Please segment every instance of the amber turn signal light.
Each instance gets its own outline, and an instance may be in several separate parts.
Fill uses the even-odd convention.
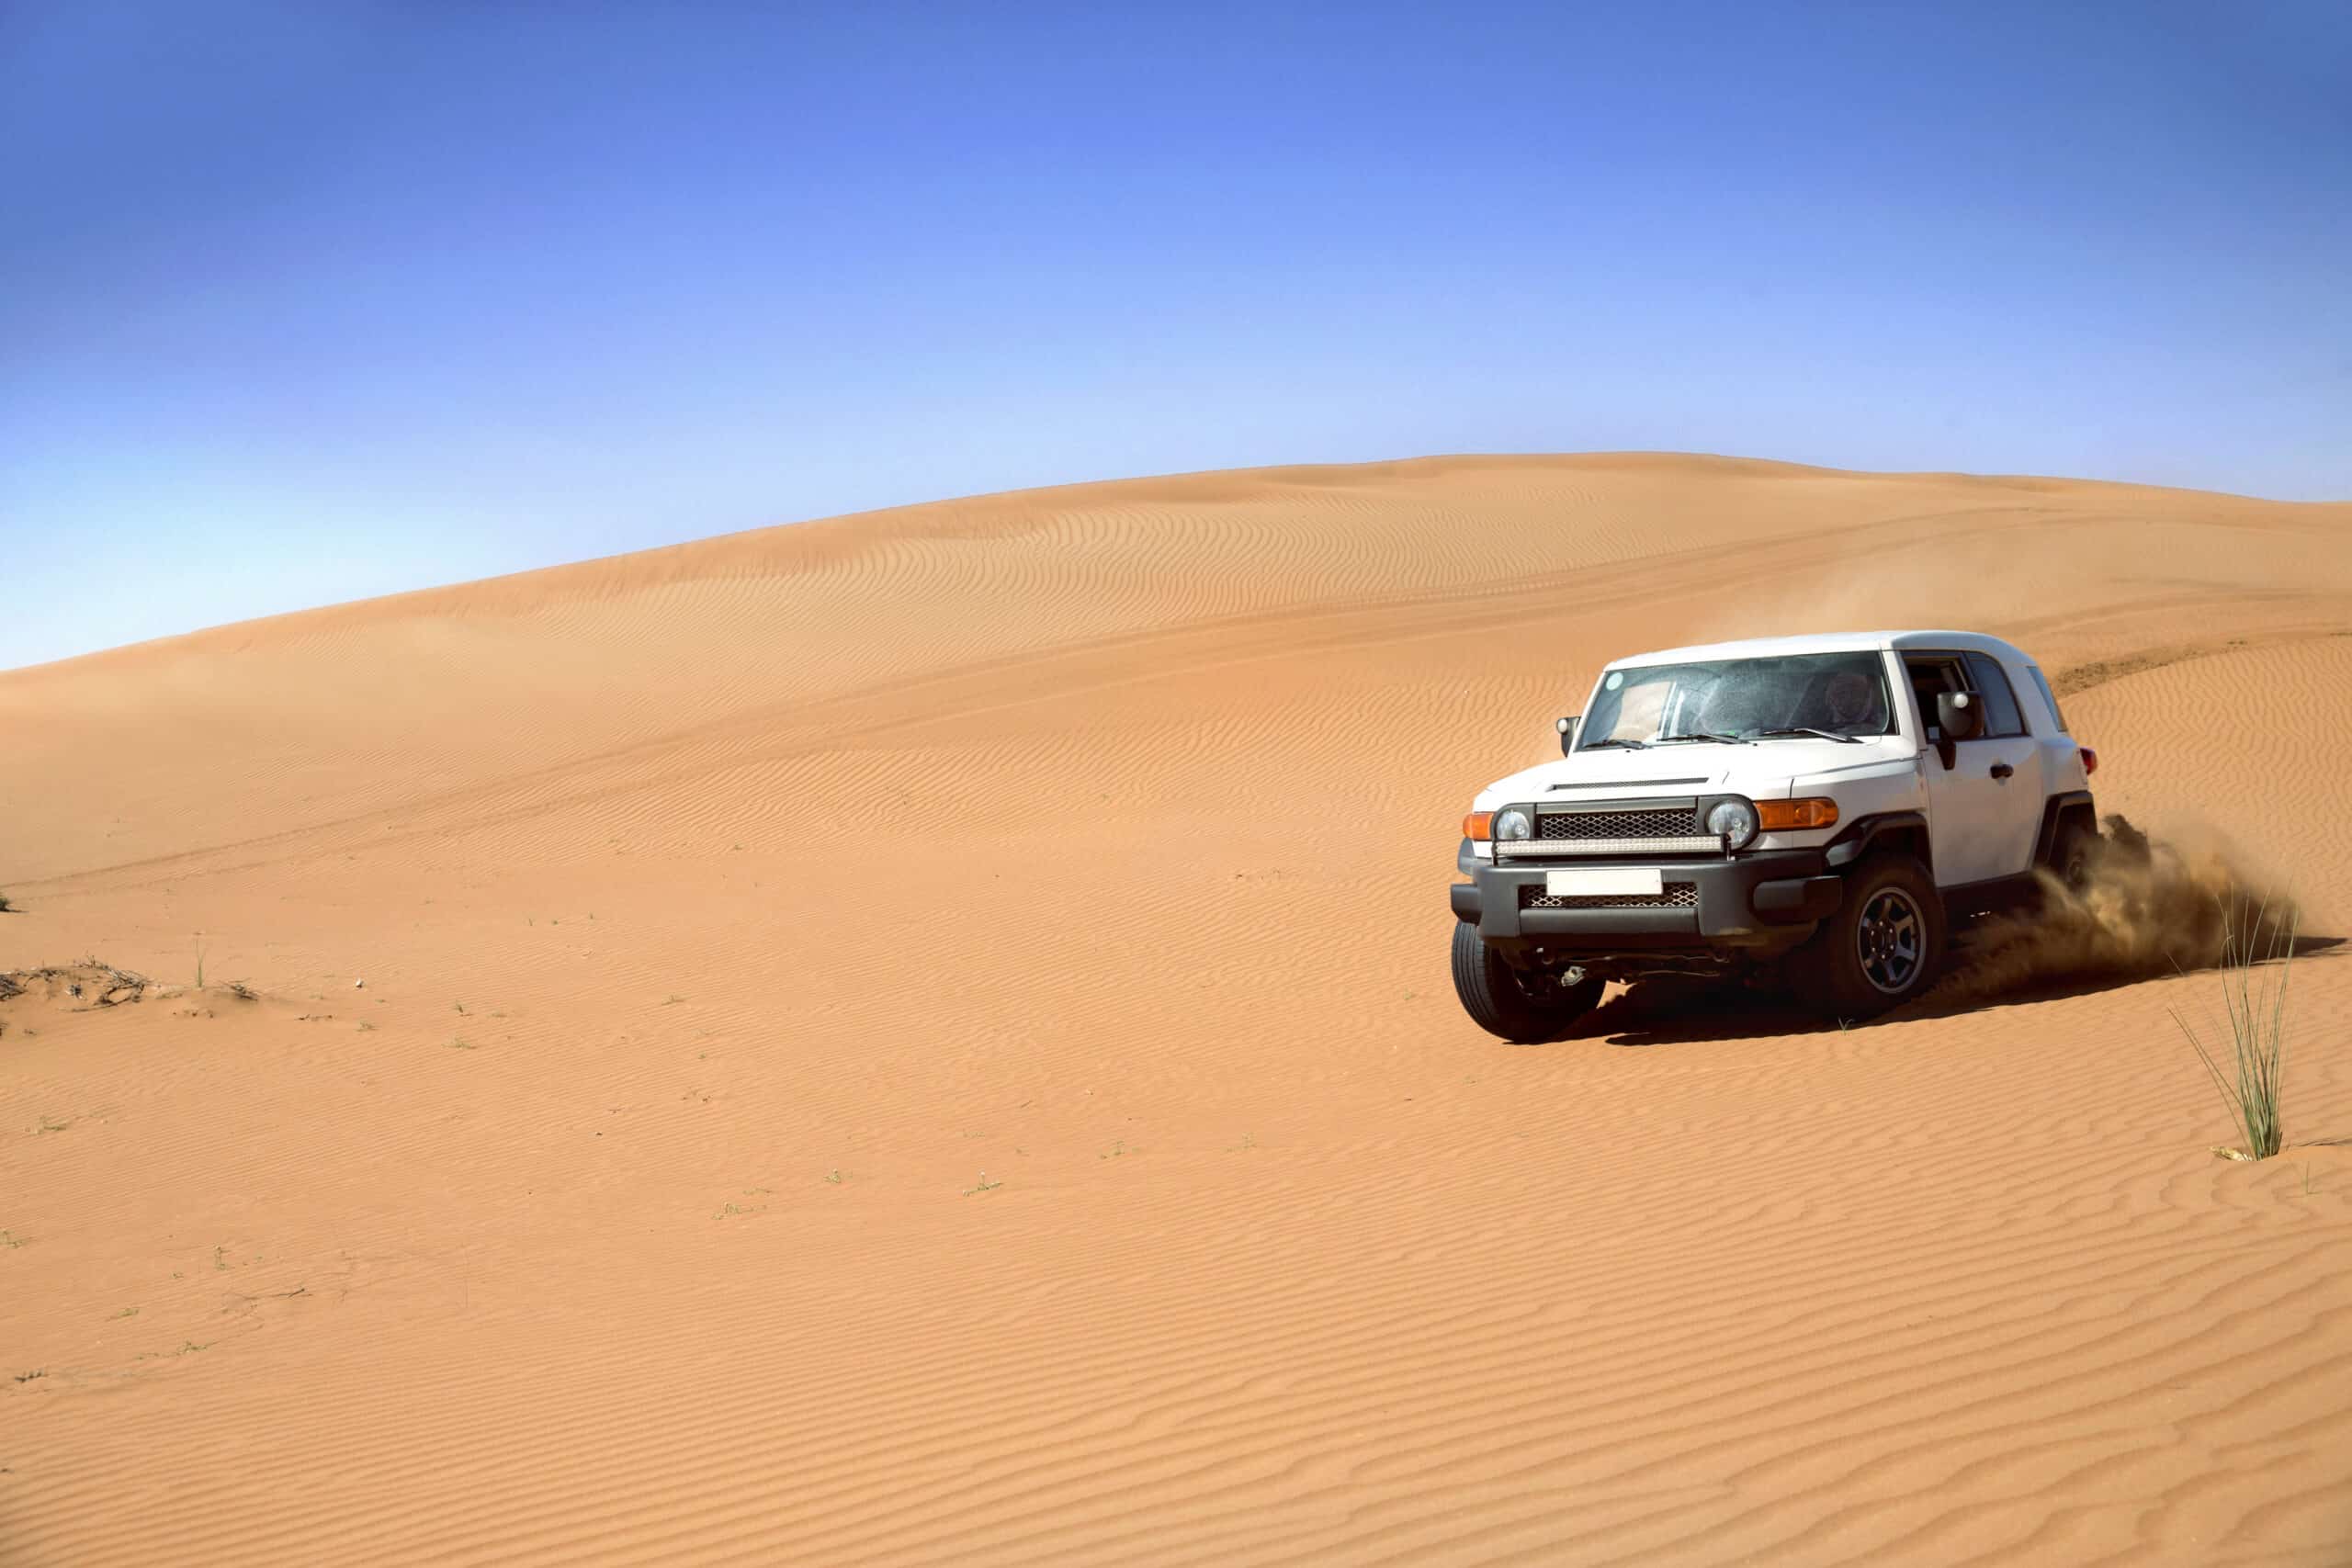
[[[1473,812],[1466,815],[1463,821],[1463,832],[1464,837],[1475,840],[1487,841],[1491,840],[1491,826],[1493,812]]]
[[[1831,799],[1816,797],[1789,800],[1764,800],[1756,803],[1760,830],[1767,832],[1819,829],[1835,825],[1838,818],[1838,806]]]

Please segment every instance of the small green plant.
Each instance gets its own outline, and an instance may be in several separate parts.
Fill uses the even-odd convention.
[[[15,912],[15,907],[6,895],[0,895],[0,913],[6,913]]]
[[[366,1032],[374,1031],[376,1027],[370,1021],[362,1020],[357,1021],[356,1028],[357,1032]]]
[[[196,940],[195,964],[195,987],[200,990],[204,986],[204,960],[206,945],[199,932]]]
[[[966,1189],[963,1195],[969,1196],[994,1190],[1001,1187],[1003,1183],[1000,1180],[990,1180],[983,1170],[979,1176],[978,1182],[973,1187]]]
[[[229,1266],[225,1260],[226,1246],[216,1246],[213,1250],[213,1267],[218,1271],[226,1271]]]
[[[124,1308],[113,1315],[113,1320],[120,1320],[137,1316],[141,1309],[136,1305]]]
[[[464,1014],[467,1010],[462,1001],[453,1001],[453,1010],[459,1014]]]
[[[37,1130],[37,1135],[58,1133],[67,1130],[74,1123],[69,1120],[62,1121],[43,1113]]]
[[[187,1339],[175,1354],[182,1356],[209,1349],[211,1342],[200,1343]]]
[[[1112,1159],[1123,1157],[1128,1151],[1122,1139],[1114,1139],[1114,1143],[1109,1150],[1098,1155],[1098,1159]]]
[[[14,1250],[28,1245],[28,1238],[16,1237],[10,1230],[0,1229],[0,1247]]]
[[[841,1171],[837,1167],[829,1171],[824,1179],[828,1184],[838,1185],[842,1184],[844,1179]],[[0,1236],[5,1236],[6,1233],[0,1233]]]
[[[684,995],[673,993],[666,996],[662,1005],[667,1006],[684,1003],[687,999]]]
[[[457,1037],[452,1040],[450,1048],[458,1050],[473,1050],[478,1048],[475,1044],[461,1037]]]
[[[2278,1155],[2283,1141],[2280,1102],[2287,1043],[2286,1010],[2296,930],[2293,915],[2280,927],[2267,902],[2250,911],[2243,903],[2234,910],[2225,909],[2220,976],[2232,1053],[2228,1073],[2217,1058],[2219,1030],[2213,1050],[2177,1009],[2171,1014],[2208,1072],[2245,1141],[2243,1150],[2216,1146],[2216,1155],[2255,1161]],[[2265,978],[2272,963],[2277,963],[2275,986]]]

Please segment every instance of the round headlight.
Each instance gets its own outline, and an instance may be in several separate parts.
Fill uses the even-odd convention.
[[[1493,819],[1492,830],[1495,840],[1524,840],[1533,839],[1534,825],[1532,812],[1525,807],[1509,807],[1496,813]]]
[[[1705,818],[1705,829],[1711,834],[1727,838],[1733,849],[1740,848],[1752,840],[1758,832],[1758,818],[1754,807],[1743,800],[1725,800],[1717,803],[1709,811]]]

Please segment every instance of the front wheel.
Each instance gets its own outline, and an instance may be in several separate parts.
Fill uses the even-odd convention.
[[[1546,1043],[1562,1038],[1572,1025],[1598,1005],[1605,987],[1601,979],[1588,977],[1566,986],[1546,975],[1523,973],[1508,964],[1480,936],[1474,922],[1456,921],[1453,939],[1452,971],[1455,991],[1470,1019],[1490,1033],[1516,1043]]]
[[[1789,976],[1802,1001],[1815,1010],[1842,1021],[1875,1017],[1921,994],[1932,979],[1945,940],[1942,902],[1927,870],[1906,856],[1886,855],[1871,858],[1849,877],[1840,907],[1789,960]]]

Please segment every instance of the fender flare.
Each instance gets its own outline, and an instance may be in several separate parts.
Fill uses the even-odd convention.
[[[1916,829],[1925,836],[1928,823],[1923,813],[1917,810],[1898,810],[1861,818],[1848,825],[1826,848],[1825,860],[1830,870],[1841,870],[1863,857],[1876,839],[1895,830]]]
[[[2098,820],[2093,794],[2087,790],[2074,790],[2052,795],[2046,801],[2036,843],[2034,864],[2041,867],[2052,863],[2059,834],[2069,818],[2079,817],[2096,833]]]

